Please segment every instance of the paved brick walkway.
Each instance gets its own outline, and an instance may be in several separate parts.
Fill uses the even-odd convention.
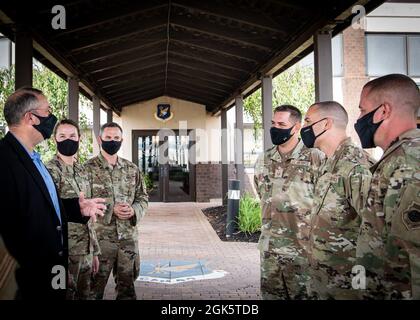
[[[143,261],[154,261],[177,260],[194,262],[198,260],[205,261],[208,268],[215,270],[223,270],[229,272],[224,278],[202,280],[172,284],[166,284],[136,281],[135,285],[138,299],[260,299],[259,262],[259,254],[255,243],[224,242],[220,240],[200,209],[215,205],[215,203],[151,203],[146,217],[142,220],[139,230],[140,255]],[[114,282],[111,275],[105,294],[105,299],[115,299]]]

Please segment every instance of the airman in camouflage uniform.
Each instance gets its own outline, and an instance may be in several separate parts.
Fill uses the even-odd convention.
[[[364,147],[380,146],[384,151],[383,157],[371,169],[373,176],[365,207],[361,210],[362,224],[357,244],[357,264],[365,268],[366,280],[366,290],[360,290],[361,297],[367,299],[420,299],[420,130],[416,128],[416,118],[420,104],[420,93],[415,83],[407,76],[394,74],[375,79],[366,85],[362,92],[360,104],[361,116],[355,126]]]
[[[116,156],[117,150],[106,147],[104,137],[121,139],[122,131],[120,127],[113,123],[108,123],[101,128],[102,151],[98,156],[91,159],[85,164],[92,187],[92,195],[107,199],[107,210],[104,217],[99,218],[95,226],[101,250],[99,273],[94,277],[93,292],[97,299],[103,299],[104,292],[109,276],[112,270],[116,283],[117,299],[137,299],[134,287],[134,282],[139,275],[140,267],[140,261],[138,243],[138,223],[145,214],[148,202],[143,176],[136,165],[127,160]],[[115,206],[123,203],[128,204],[132,210],[132,216],[128,219],[120,219],[115,212]],[[114,155],[117,159],[115,165],[111,165],[104,156],[104,152],[108,156]],[[118,133],[112,134],[106,130],[114,130]],[[116,142],[111,140],[109,146]]]
[[[90,220],[86,225],[68,222],[69,267],[68,265],[69,283],[67,294],[67,299],[73,300],[78,299],[85,300],[90,298],[90,287],[92,272],[92,265],[93,255],[97,256],[101,253],[92,220]],[[79,197],[80,192],[84,192],[86,197],[90,198],[90,188],[88,178],[83,166],[76,162],[72,165],[65,164],[57,155],[51,160],[46,165],[57,187],[60,198],[75,198]]]
[[[299,110],[291,106],[280,106],[275,109],[273,120],[273,127],[279,125],[280,130],[289,131],[284,137],[290,139],[280,145],[276,138],[273,133],[276,129],[270,129],[274,146],[259,157],[255,166],[255,185],[261,200],[262,212],[262,223],[261,236],[258,244],[261,254],[261,290],[263,299],[308,299],[308,285],[309,281],[308,268],[309,264],[307,255],[309,235],[310,214],[313,203],[314,184],[318,169],[324,158],[323,153],[315,149],[307,149],[298,138],[301,119],[301,114]],[[286,146],[291,150],[283,154],[280,150]],[[282,129],[281,126],[288,127],[292,126],[292,129]]]
[[[356,254],[356,242],[361,222],[358,213],[368,191],[371,176],[368,168],[373,162],[361,148],[352,143],[351,139],[347,137],[345,131],[348,120],[346,112],[342,106],[335,102],[321,102],[310,107],[305,118],[307,126],[302,129],[303,132],[313,131],[322,132],[312,140],[315,146],[325,152],[328,158],[322,167],[315,187],[314,202],[312,213],[310,237],[311,289],[315,299],[358,299],[358,292],[352,288],[352,269],[355,264]],[[304,133],[302,139],[307,140]]]
[[[90,198],[90,188],[87,174],[82,166],[77,162],[76,157],[79,145],[80,135],[80,131],[77,123],[69,119],[64,119],[56,124],[53,136],[57,146],[57,155],[51,160],[46,165],[54,181],[59,195],[61,199],[74,198],[78,198],[80,193],[83,192],[86,198]],[[94,263],[96,269],[100,250],[92,220],[86,224],[68,223],[68,245],[69,249],[68,282],[67,299],[73,300],[78,299],[86,300],[90,298],[90,286]]]
[[[316,185],[315,202],[312,219],[311,242],[311,262],[313,273],[313,288],[319,299],[355,299],[359,297],[352,287],[352,269],[355,264],[356,243],[361,221],[358,215],[361,205],[367,194],[371,177],[368,167],[373,163],[360,147],[353,144],[350,138],[346,138],[342,143],[332,157],[328,159],[321,171],[321,175]]]

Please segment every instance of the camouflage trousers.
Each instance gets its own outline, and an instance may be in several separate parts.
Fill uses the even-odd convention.
[[[293,258],[270,251],[260,251],[261,265],[261,293],[264,300],[299,300],[310,299],[308,288],[309,284],[308,265]]]
[[[136,295],[134,285],[135,281],[139,275],[140,267],[140,262],[137,239],[135,236],[133,239],[101,239],[100,234],[98,234],[98,239],[101,250],[101,254],[99,257],[99,270],[93,279],[93,283],[92,290],[93,294],[96,299],[103,299],[105,288],[110,275],[112,271],[116,285],[117,300],[136,300]]]
[[[71,300],[87,300],[91,298],[90,294],[91,292],[92,261],[94,255],[90,254],[84,255],[70,255],[68,261],[69,259],[68,272],[69,282],[66,299]]]
[[[357,300],[361,298],[361,291],[352,288],[352,279],[353,275],[351,272],[352,267],[345,263],[335,266],[331,266],[320,263],[311,263],[311,279],[310,290],[311,294],[315,299],[324,300]]]

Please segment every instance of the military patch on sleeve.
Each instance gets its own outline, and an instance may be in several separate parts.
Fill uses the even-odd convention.
[[[420,228],[420,204],[415,202],[413,202],[407,209],[403,214],[403,220],[404,224],[409,230],[418,229]]]

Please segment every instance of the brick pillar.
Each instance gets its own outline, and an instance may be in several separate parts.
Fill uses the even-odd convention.
[[[354,29],[350,27],[343,32],[343,83],[343,102],[349,116],[349,123],[347,132],[352,138],[355,143],[360,143],[359,139],[354,129],[354,125],[359,115],[359,101],[362,88],[369,78],[366,76],[365,39],[365,31],[362,29]]]

